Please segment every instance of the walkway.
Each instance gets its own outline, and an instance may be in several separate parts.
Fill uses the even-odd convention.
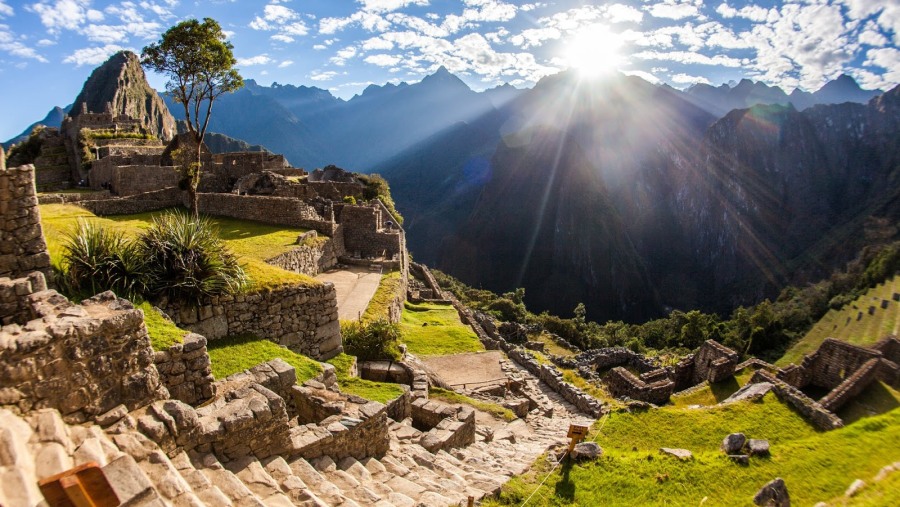
[[[373,271],[366,267],[350,266],[344,269],[333,270],[317,275],[316,279],[325,282],[333,282],[337,293],[338,314],[340,320],[356,320],[363,314],[376,291],[380,282],[381,276],[380,271]]]

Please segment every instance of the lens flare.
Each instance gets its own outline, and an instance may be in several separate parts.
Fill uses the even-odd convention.
[[[607,26],[598,24],[587,27],[574,34],[565,45],[563,58],[568,66],[587,76],[597,76],[615,71],[621,62],[620,50],[623,42],[620,34],[612,33]]]

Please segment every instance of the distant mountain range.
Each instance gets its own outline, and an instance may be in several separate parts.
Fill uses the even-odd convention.
[[[545,78],[529,91],[506,86],[476,93],[443,67],[417,84],[370,86],[348,101],[314,87],[286,85],[261,86],[249,79],[243,89],[218,100],[209,129],[286,155],[295,166],[312,169],[332,163],[350,170],[379,173],[388,178],[397,206],[404,215],[409,247],[417,259],[447,271],[473,285],[503,291],[525,286],[528,307],[566,314],[583,301],[591,318],[641,320],[673,307],[724,311],[774,295],[785,283],[812,280],[851,257],[867,240],[897,236],[900,127],[899,92],[865,91],[844,75],[813,93],[791,92],[745,80],[733,86],[696,85],[683,92],[623,75],[602,82],[584,81],[571,72]],[[172,115],[183,118],[181,106],[166,100]]]

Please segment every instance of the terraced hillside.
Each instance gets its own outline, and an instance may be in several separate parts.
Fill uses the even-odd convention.
[[[863,295],[839,309],[830,311],[800,340],[789,349],[782,358],[777,361],[775,365],[782,366],[801,361],[804,355],[815,351],[826,338],[831,337],[854,344],[865,346],[873,344],[886,336],[900,332],[900,274],[876,286]]]

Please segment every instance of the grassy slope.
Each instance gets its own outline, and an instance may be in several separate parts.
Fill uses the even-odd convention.
[[[601,429],[597,440],[606,452],[596,463],[573,466],[563,465],[550,476],[528,505],[700,505],[749,505],[758,488],[775,477],[784,477],[793,503],[808,505],[840,495],[854,478],[870,478],[883,466],[900,458],[900,450],[893,444],[900,435],[900,409],[862,420],[841,429],[825,433],[815,431],[798,415],[769,394],[762,403],[745,402],[708,409],[689,409],[670,407],[633,414],[614,413]],[[740,466],[725,458],[718,448],[723,436],[740,430],[752,438],[767,438],[772,445],[770,458],[752,458],[749,466]],[[504,488],[499,505],[518,505],[533,492],[548,473],[551,466],[541,459],[532,471],[512,481]],[[663,446],[689,448],[695,455],[693,461],[683,462],[658,454],[658,449]]]
[[[404,308],[401,323],[402,340],[407,346],[410,353],[423,356],[455,354],[469,352],[479,352],[485,350],[475,334],[470,328],[462,323],[455,309],[448,305],[422,304],[414,304],[407,302]]]
[[[351,377],[349,373],[353,361],[353,357],[343,353],[327,361],[335,367],[338,380],[338,384],[342,392],[358,396],[383,403],[396,398],[403,394],[403,388],[398,384],[371,381],[355,377]]]
[[[144,312],[145,322],[153,349],[158,351],[166,349],[177,343],[181,343],[187,331],[179,328],[173,323],[166,319],[147,302],[143,302],[136,306]]]
[[[685,407],[692,405],[698,405],[709,406],[717,404],[730,396],[749,381],[755,371],[749,367],[736,374],[734,378],[703,387],[686,394],[673,396],[670,401],[674,406]]]
[[[515,420],[517,417],[513,412],[497,403],[475,399],[456,392],[432,386],[429,390],[429,399],[437,399],[452,404],[466,404],[489,414],[498,419],[502,419],[508,422]]]
[[[400,270],[396,270],[383,274],[376,291],[369,303],[362,317],[362,321],[370,321],[388,318],[388,308],[395,295],[399,291],[402,281]]]
[[[321,283],[305,275],[289,272],[265,263],[264,260],[291,250],[295,245],[297,236],[305,231],[304,229],[276,226],[222,217],[213,217],[213,222],[218,225],[220,236],[239,258],[251,280],[249,290],[271,288],[288,284],[316,285]],[[53,264],[59,265],[62,253],[62,246],[66,234],[73,231],[79,219],[94,220],[121,234],[132,236],[149,227],[152,216],[160,212],[104,217],[98,217],[84,209],[73,205],[51,204],[40,206],[43,228]]]
[[[276,358],[280,358],[295,368],[297,373],[297,382],[301,383],[318,375],[322,370],[320,364],[316,361],[278,345],[270,341],[250,335],[239,335],[209,342],[208,349],[214,377],[218,380]]]
[[[900,333],[900,302],[892,300],[894,293],[900,293],[900,274],[875,287],[854,301],[837,310],[831,310],[800,340],[795,344],[776,363],[779,367],[792,363],[799,363],[805,354],[814,352],[826,337],[831,337],[859,345],[870,345],[890,334]],[[883,300],[888,300],[887,309],[880,308]],[[869,314],[870,305],[875,307],[874,314]]]

